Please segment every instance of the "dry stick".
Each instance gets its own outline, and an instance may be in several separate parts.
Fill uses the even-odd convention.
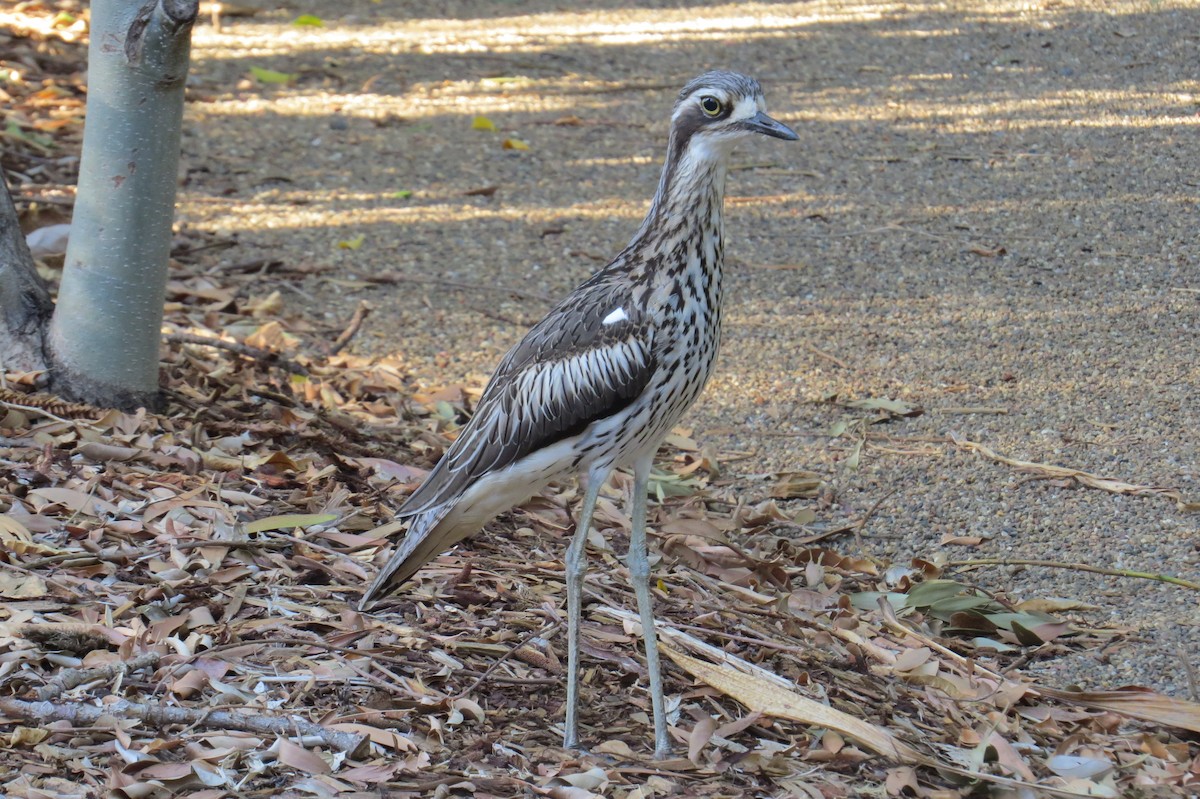
[[[155,706],[121,700],[99,706],[79,703],[34,702],[4,697],[0,702],[0,710],[7,715],[43,722],[65,720],[78,727],[88,727],[104,716],[139,720],[160,729],[169,725],[186,725],[209,729],[233,730],[281,736],[297,735],[315,738],[335,749],[353,754],[368,741],[366,736],[329,729],[302,719],[283,716],[267,716],[239,712]]]
[[[982,558],[960,561],[950,561],[943,565],[950,567],[968,567],[992,565],[1003,566],[1030,566],[1069,569],[1113,576],[1127,577],[1164,582],[1200,591],[1200,584],[1180,578],[1167,575],[1123,569],[1115,569],[1093,566],[1085,564],[1040,560],[993,558]]]
[[[1192,657],[1182,644],[1177,644],[1176,647],[1179,658],[1183,665],[1188,683],[1190,696],[1193,702],[1200,702],[1200,680],[1198,677],[1196,669],[1192,662]]]
[[[429,278],[393,273],[386,273],[365,277],[366,282],[381,284],[394,284],[403,282],[436,285],[466,290],[487,291],[506,293],[514,296],[546,302],[553,302],[554,299],[544,294],[501,285],[478,284],[439,278]]]
[[[109,680],[121,675],[144,668],[156,668],[160,660],[160,655],[156,653],[145,653],[131,660],[114,662],[100,667],[80,669],[72,668],[65,669],[49,683],[38,689],[36,693],[37,700],[46,701],[54,699],[66,691],[88,682],[99,680]]]
[[[201,345],[233,352],[255,360],[264,361],[271,365],[276,365],[288,372],[301,375],[309,375],[308,370],[304,367],[280,356],[276,353],[256,347],[204,336],[182,333],[167,334],[164,338],[167,342]]]
[[[888,492],[878,499],[855,525],[854,530],[854,535],[857,546],[862,547],[861,537],[867,524],[885,501],[897,493],[901,489],[897,488]]]
[[[902,623],[895,615],[893,610],[884,606],[887,602],[880,597],[881,619],[885,627],[900,635],[913,638],[932,650],[937,652],[952,661],[969,674],[973,671],[980,673],[1002,685],[1012,681],[1000,673],[987,668],[977,661],[965,657],[941,644],[929,636]]]
[[[856,372],[858,370],[843,360],[831,354],[827,353],[808,343],[800,342],[805,349],[822,358],[826,359],[847,370]]]
[[[331,345],[329,354],[334,355],[349,343],[358,332],[366,318],[372,310],[372,306],[367,301],[360,301],[347,326]]]
[[[1033,479],[1070,479],[1082,486],[1121,495],[1144,496],[1158,496],[1173,500],[1180,511],[1200,511],[1200,503],[1184,500],[1180,489],[1132,484],[1115,478],[1106,477],[1070,468],[1006,457],[997,453],[988,446],[951,435],[952,442],[961,449],[974,450],[986,458],[1033,475]]]
[[[457,698],[465,697],[473,691],[503,663],[532,640],[536,637],[542,637],[550,635],[559,627],[560,622],[553,622],[549,625],[531,631],[519,641],[519,643],[508,650],[492,664],[476,679],[465,689],[458,694]]]

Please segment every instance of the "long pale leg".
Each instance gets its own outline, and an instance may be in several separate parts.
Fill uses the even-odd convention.
[[[567,703],[564,742],[565,748],[576,748],[578,744],[577,714],[578,706],[579,654],[582,588],[586,567],[585,547],[593,513],[600,489],[609,476],[610,469],[598,469],[590,473],[576,529],[567,552],[566,561],[566,572],[568,615],[568,662]]]
[[[663,689],[649,580],[650,573],[645,525],[646,519],[648,480],[653,458],[648,456],[636,462],[631,513],[631,530],[630,545],[627,562],[631,579],[635,592],[642,626],[651,694],[655,735],[655,758],[660,761],[670,756],[670,742],[668,738]]]

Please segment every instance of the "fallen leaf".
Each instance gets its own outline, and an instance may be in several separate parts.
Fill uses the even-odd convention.
[[[1200,704],[1186,700],[1168,696],[1143,688],[1129,688],[1111,691],[1068,691],[1038,686],[1033,687],[1039,695],[1086,707],[1107,710],[1129,717],[1200,733]]]
[[[292,767],[309,774],[328,774],[331,770],[330,765],[318,754],[302,747],[284,738],[278,738],[277,742],[278,750],[278,759],[281,764]]]
[[[778,499],[809,498],[817,495],[823,482],[822,477],[816,473],[807,471],[799,471],[795,472],[782,472],[775,475],[776,482],[772,485],[769,496]]]
[[[472,123],[472,129],[477,130],[490,131],[494,131],[497,129],[492,120],[485,116],[479,115],[473,118]]]
[[[355,250],[360,249],[365,241],[365,235],[361,234],[353,238],[346,240],[338,240],[337,245],[338,249]]]
[[[866,399],[846,401],[840,403],[844,408],[881,411],[890,415],[900,417],[915,417],[924,413],[923,407],[899,400],[884,398],[870,398]]]
[[[256,533],[265,531],[305,527],[326,524],[337,519],[338,514],[286,514],[268,517],[247,523],[244,527],[245,533]]]
[[[973,247],[969,248],[968,252],[983,257],[995,257],[1005,255],[1007,252],[1006,247],[1000,246],[992,249],[981,247]]]
[[[530,146],[524,141],[514,138],[506,138],[502,144],[502,148],[508,150],[517,150],[522,151],[529,150]]]
[[[834,730],[884,756],[903,762],[925,762],[923,756],[882,728],[820,703],[771,682],[741,671],[728,664],[716,665],[688,656],[660,643],[660,647],[674,662],[697,678],[740,702],[752,711]]]
[[[705,716],[696,723],[689,736],[688,743],[688,759],[695,763],[699,764],[700,754],[711,739],[716,729],[716,724],[712,716]]]
[[[1106,774],[1114,768],[1114,763],[1107,758],[1060,754],[1052,756],[1046,760],[1046,767],[1060,776],[1078,779],[1089,779]]]
[[[94,517],[107,516],[114,517],[120,515],[120,509],[111,503],[85,492],[65,487],[47,487],[35,489],[29,492],[28,497],[42,500],[47,503],[63,506],[73,511]],[[45,510],[45,504],[37,510]]]
[[[324,21],[319,17],[309,14],[302,14],[292,21],[292,25],[299,27],[324,27]]]
[[[249,69],[252,76],[259,82],[269,84],[286,84],[291,82],[298,78],[298,74],[281,72],[269,69],[252,66]]]
[[[626,742],[617,739],[610,739],[599,744],[594,749],[596,753],[613,755],[620,759],[635,760],[638,758]]]
[[[379,763],[359,766],[338,771],[338,778],[359,784],[368,785],[389,782],[404,766],[403,761],[393,761],[388,763]]]
[[[8,740],[7,742],[9,747],[25,746],[33,746],[40,743],[47,738],[50,734],[48,730],[40,728],[34,728],[18,725],[7,736]]]
[[[940,540],[940,545],[978,546],[985,540],[982,536],[954,535],[946,535]]]

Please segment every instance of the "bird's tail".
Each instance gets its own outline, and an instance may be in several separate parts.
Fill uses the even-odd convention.
[[[374,602],[394,592],[427,562],[465,537],[459,530],[460,525],[455,523],[452,502],[429,509],[413,517],[406,536],[364,593],[359,604],[359,610],[367,608]]]

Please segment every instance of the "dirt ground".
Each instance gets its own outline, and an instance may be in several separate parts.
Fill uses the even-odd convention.
[[[206,16],[195,31],[162,358],[164,413],[116,413],[38,393],[40,373],[4,373],[0,406],[0,794],[7,796],[614,796],[915,796],[1020,795],[1193,796],[1200,776],[1197,650],[1200,634],[1195,337],[1200,286],[1195,230],[1198,8],[1185,2],[643,5],[461,2],[425,5],[356,1],[224,8],[219,28]],[[660,559],[654,583],[674,758],[648,759],[649,701],[623,552],[630,479],[617,475],[598,506],[584,600],[582,752],[563,749],[563,551],[578,493],[568,480],[426,566],[400,595],[363,614],[352,606],[399,529],[393,511],[457,430],[491,367],[550,304],[618,251],[638,224],[658,178],[672,99],[686,79],[715,66],[760,77],[773,113],[798,130],[800,142],[757,141],[736,156],[727,203],[726,343],[716,378],[663,453],[650,515]],[[84,112],[87,11],[77,0],[0,5],[0,163],[27,230],[69,220]],[[1171,694],[1057,690],[1136,684]],[[344,353],[330,344],[349,335],[368,302],[372,310]],[[47,257],[37,265],[53,289],[62,267]]]
[[[691,76],[714,66],[744,71],[762,80],[772,112],[799,132],[799,143],[764,141],[741,151],[729,188],[727,327],[718,373],[688,421],[698,442],[713,449],[748,498],[762,497],[771,472],[813,469],[831,486],[832,503],[818,508],[817,527],[864,516],[861,548],[891,558],[1040,560],[1196,577],[1200,570],[1198,522],[1168,498],[1090,490],[1069,479],[1044,480],[954,444],[952,438],[975,441],[1008,458],[1058,465],[1198,499],[1200,249],[1196,239],[1200,82],[1194,77],[1200,9],[1187,2],[921,3],[594,3],[566,12],[558,4],[452,3],[433,18],[419,7],[357,0],[337,6],[309,2],[197,29],[184,147],[187,177],[179,209],[184,224],[240,238],[238,257],[276,257],[337,270],[284,292],[289,310],[334,327],[364,298],[377,309],[355,345],[360,353],[397,353],[430,388],[482,379],[529,323],[622,246],[642,215],[657,179],[673,94]],[[991,565],[970,578],[985,588],[1086,601],[1085,621],[1120,623],[1132,633],[1110,647],[1030,665],[1049,684],[1097,687],[1137,683],[1195,699],[1193,663],[1200,648],[1200,601],[1180,586],[1059,568]],[[924,409],[923,415],[840,431],[835,424],[869,416],[831,401],[890,397]],[[290,73],[290,86],[252,80],[251,67]],[[383,272],[408,279],[384,288],[363,279]],[[302,12],[323,17],[323,28],[289,24]],[[474,117],[487,116],[497,130],[475,130]]]

